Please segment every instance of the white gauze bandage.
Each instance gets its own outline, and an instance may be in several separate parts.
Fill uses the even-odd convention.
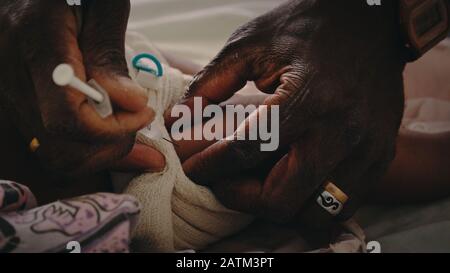
[[[156,252],[170,252],[188,249],[200,250],[208,245],[237,232],[244,228],[253,220],[251,216],[227,209],[219,202],[208,188],[200,186],[194,183],[184,174],[181,163],[172,144],[162,139],[156,139],[149,135],[149,130],[144,129],[138,133],[137,139],[140,143],[149,145],[159,150],[166,158],[166,169],[159,173],[144,173],[136,177],[127,185],[124,192],[135,196],[140,203],[142,208],[138,225],[133,235],[134,239],[133,247],[135,251]],[[147,90],[149,97],[149,106],[155,110],[156,116],[152,126],[158,126],[160,132],[164,138],[170,139],[169,134],[164,125],[163,113],[181,99],[191,78],[168,66],[163,57],[145,38],[135,33],[128,33],[126,42],[127,46],[127,56],[131,77]],[[136,71],[129,61],[136,55],[144,52],[150,53],[160,59],[164,66],[164,76],[158,79],[150,74],[143,71]]]

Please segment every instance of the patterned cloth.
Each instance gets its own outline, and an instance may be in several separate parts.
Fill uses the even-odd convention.
[[[134,226],[139,212],[139,204],[134,198],[127,195],[119,195],[107,193],[99,193],[56,202],[36,208],[35,198],[28,188],[13,182],[0,180],[0,253],[6,253],[13,252],[17,253],[68,252],[82,252],[86,253],[101,252],[129,252],[130,232]]]

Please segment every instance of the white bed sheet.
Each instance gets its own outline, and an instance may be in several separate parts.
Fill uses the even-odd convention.
[[[283,0],[131,0],[132,6],[132,12],[129,25],[129,29],[138,31],[144,34],[148,37],[160,47],[180,56],[186,57],[203,65],[207,63],[221,48],[231,33],[240,25],[284,2]]]

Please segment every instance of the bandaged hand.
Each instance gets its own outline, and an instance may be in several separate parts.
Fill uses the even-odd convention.
[[[403,111],[402,73],[405,63],[400,57],[400,38],[395,2],[383,2],[382,6],[375,8],[368,6],[365,1],[350,0],[344,2],[323,0],[311,1],[293,0],[275,10],[254,20],[238,29],[217,56],[194,80],[184,104],[192,107],[193,97],[201,97],[209,103],[219,103],[229,98],[249,81],[254,81],[259,89],[271,95],[265,101],[266,105],[280,105],[280,148],[274,152],[260,152],[260,141],[222,140],[192,157],[183,164],[192,181],[209,186],[223,203],[230,208],[251,213],[263,217],[282,222],[298,220],[307,225],[325,227],[334,220],[338,222],[349,218],[362,203],[374,184],[382,175],[394,156],[395,142]],[[319,189],[327,181],[331,181],[350,197],[340,214],[334,217],[316,203]]]
[[[44,166],[55,174],[76,175],[99,170],[113,165],[131,151],[137,131],[153,120],[154,113],[147,105],[147,97],[141,88],[129,79],[124,53],[124,39],[130,8],[129,1],[120,0],[104,1],[82,1],[82,6],[69,6],[67,1],[56,0],[46,1],[16,0],[3,0],[0,5],[0,60],[3,65],[0,71],[0,94],[3,106],[22,134],[26,143],[35,138],[39,144],[35,152]],[[69,87],[57,87],[52,80],[52,72],[60,63],[67,63],[74,67],[76,76],[84,81],[94,79],[109,93],[114,109],[114,114],[103,120],[88,103],[86,96]],[[133,160],[127,162],[127,167],[131,168],[135,167],[147,170],[160,170],[164,165],[163,157],[160,153],[148,147],[135,147],[130,157],[136,159],[139,152],[138,166],[133,166]]]

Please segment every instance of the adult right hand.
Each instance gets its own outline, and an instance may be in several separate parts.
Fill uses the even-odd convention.
[[[323,226],[334,218],[316,203],[317,193],[327,180],[331,180],[350,197],[342,212],[336,220],[343,220],[353,215],[394,157],[395,141],[403,112],[403,97],[402,74],[405,63],[401,56],[401,44],[396,7],[397,1],[385,1],[381,7],[368,6],[366,1],[293,0],[239,28],[228,41],[224,48],[203,71],[199,73],[190,88],[184,104],[192,107],[194,97],[202,97],[206,103],[219,103],[229,98],[249,81],[254,81],[259,89],[271,95],[266,99],[265,105],[280,105],[280,149],[272,153],[260,151],[261,141],[222,140],[184,162],[184,168],[193,181],[209,186],[225,205],[231,208],[279,221],[287,221],[302,216],[306,223]],[[246,131],[251,121],[247,120]]]

